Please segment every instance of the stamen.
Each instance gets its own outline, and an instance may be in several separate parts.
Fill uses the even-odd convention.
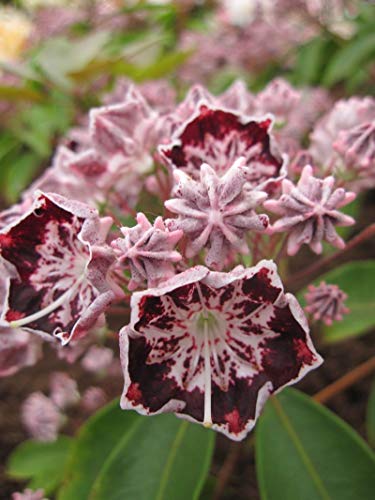
[[[8,325],[13,328],[18,328],[40,319],[49,314],[65,303],[77,290],[80,284],[84,281],[85,273],[82,274],[82,275],[73,286],[61,295],[57,300],[53,302],[43,309],[33,314],[19,319],[20,320],[11,321]]]
[[[208,335],[208,322],[206,317],[204,320],[204,383],[205,387],[204,402],[204,418],[203,425],[208,428],[212,426],[211,403],[212,394],[211,383],[211,360],[209,344]]]

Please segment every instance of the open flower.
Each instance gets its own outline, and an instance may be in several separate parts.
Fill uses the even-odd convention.
[[[220,109],[214,109],[202,104],[196,113],[176,131],[170,144],[158,147],[160,152],[170,166],[182,169],[194,178],[199,179],[201,163],[208,163],[218,175],[224,175],[239,157],[244,157],[246,165],[246,177],[249,184],[254,188],[260,189],[271,183],[278,182],[283,173],[283,161],[273,147],[270,132],[272,121],[270,116],[260,120]]]
[[[229,273],[213,272],[202,266],[194,267],[172,278],[161,287],[133,293],[130,324],[121,330],[120,345],[125,382],[121,403],[122,409],[133,409],[143,414],[174,412],[180,417],[209,426],[235,440],[242,440],[253,426],[268,396],[286,386],[296,382],[312,369],[320,365],[322,361],[312,345],[305,316],[294,296],[285,293],[273,261],[260,261],[256,267],[245,269],[240,266]]]
[[[268,196],[264,192],[244,189],[247,183],[245,162],[244,158],[239,158],[221,178],[208,164],[203,164],[200,168],[200,182],[196,181],[179,169],[173,172],[178,183],[174,190],[175,197],[165,202],[165,206],[172,212],[178,214],[178,219],[172,219],[168,221],[168,227],[181,230],[188,238],[186,250],[186,256],[190,258],[198,254],[203,247],[208,246],[209,248],[205,261],[207,265],[218,269],[222,268],[230,249],[234,249],[245,254],[249,252],[245,239],[246,232],[251,230],[264,231],[268,225],[268,216],[255,214],[254,207]]]
[[[130,268],[132,277],[128,286],[130,290],[134,290],[147,280],[149,286],[155,286],[162,281],[167,279],[174,275],[173,263],[181,261],[182,257],[175,249],[177,243],[181,238],[183,233],[180,229],[170,231],[165,225],[162,217],[157,217],[153,225],[151,224],[143,213],[138,213],[137,218],[138,224],[133,228],[121,227],[124,238],[119,238],[112,242],[112,246],[118,256],[120,263],[124,262],[128,264]]]
[[[112,220],[108,218],[99,219],[96,211],[78,202],[70,201],[57,195],[40,193],[31,208],[22,216],[0,232],[0,255],[11,269],[7,277],[8,288],[1,319],[14,328],[22,327],[42,335],[53,334],[66,343],[71,339],[83,336],[94,324],[120,290],[108,280],[108,273],[115,259],[113,252],[104,242]]]
[[[286,231],[289,233],[287,250],[289,255],[295,255],[303,244],[308,244],[313,251],[319,255],[322,251],[322,240],[324,239],[337,248],[345,248],[345,241],[337,234],[334,226],[349,226],[355,223],[353,218],[337,211],[342,207],[353,201],[356,195],[352,192],[347,192],[342,188],[334,189],[334,178],[330,176],[323,179],[319,179],[313,176],[313,169],[309,165],[304,167],[301,177],[296,186],[290,181],[286,179],[282,181],[282,189],[283,193],[279,200],[266,200],[263,205],[270,210],[282,216],[270,228],[272,232],[282,232]]]

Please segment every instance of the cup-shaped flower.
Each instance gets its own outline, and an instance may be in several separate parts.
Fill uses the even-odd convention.
[[[200,168],[200,182],[195,180],[181,170],[175,169],[174,174],[177,184],[174,190],[175,198],[166,201],[165,205],[168,210],[178,215],[177,219],[168,220],[167,225],[172,229],[180,229],[188,238],[186,249],[186,256],[190,258],[198,254],[207,245],[208,250],[205,260],[207,265],[216,269],[222,269],[231,248],[245,254],[249,252],[245,239],[246,231],[263,231],[267,228],[269,220],[267,215],[258,215],[254,210],[255,206],[263,201],[267,196],[265,192],[246,189],[247,184],[245,158],[239,158],[227,171],[221,178],[210,165],[204,163]]]
[[[325,240],[337,248],[345,248],[345,241],[336,233],[335,226],[349,226],[355,223],[353,218],[337,210],[353,201],[356,196],[354,192],[347,192],[342,188],[334,189],[335,179],[331,176],[321,179],[314,177],[312,167],[308,165],[304,167],[300,178],[296,186],[289,180],[285,179],[282,183],[282,195],[279,200],[265,200],[264,206],[282,217],[269,228],[271,232],[289,232],[287,251],[289,255],[295,255],[303,244],[308,244],[313,251],[319,255],[322,251],[322,240]]]
[[[11,270],[7,278],[7,292],[5,297],[1,319],[14,328],[22,327],[34,332],[44,334],[55,334],[64,344],[71,339],[83,336],[94,324],[110,303],[120,291],[109,278],[109,271],[116,258],[112,251],[104,242],[113,219],[107,218],[100,219],[96,211],[81,203],[68,200],[58,195],[40,193],[31,208],[19,218],[0,232],[0,256]]]
[[[173,263],[180,261],[182,257],[175,249],[177,242],[181,239],[183,232],[179,229],[170,231],[165,225],[162,217],[157,217],[153,225],[151,224],[143,213],[137,213],[137,220],[138,224],[133,228],[122,227],[121,231],[124,237],[113,240],[112,245],[121,263],[123,262],[129,265],[131,273],[131,280],[128,285],[129,290],[133,290],[140,286],[147,280],[149,287],[157,286],[158,283],[169,278],[175,274]]]
[[[202,266],[193,267],[165,282],[161,287],[133,293],[130,324],[120,332],[120,348],[125,382],[121,403],[122,409],[132,409],[147,415],[165,412],[174,412],[180,417],[203,424],[225,434],[235,440],[242,440],[251,429],[268,397],[282,388],[298,381],[308,372],[323,362],[312,345],[305,316],[294,296],[285,294],[274,262],[262,260],[255,267],[244,269],[241,265],[228,273],[214,272]]]
[[[215,109],[202,104],[194,115],[188,120],[174,133],[170,144],[158,147],[160,152],[169,166],[181,168],[195,179],[199,179],[201,163],[208,163],[218,175],[224,175],[239,157],[245,157],[247,180],[253,188],[261,189],[268,185],[279,181],[284,174],[283,161],[273,146],[270,131],[272,124],[272,118],[256,119],[220,109]]]
[[[341,321],[344,315],[350,312],[344,303],[347,298],[347,294],[340,289],[338,285],[321,282],[316,288],[313,284],[308,286],[308,291],[305,295],[307,306],[305,307],[305,311],[311,314],[315,320],[321,320],[327,325],[331,325],[335,321]]]

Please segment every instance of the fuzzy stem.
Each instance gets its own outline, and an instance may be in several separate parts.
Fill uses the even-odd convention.
[[[340,393],[360,380],[366,377],[372,373],[375,369],[375,356],[359,365],[343,376],[333,382],[314,395],[313,399],[320,403],[325,403],[329,400],[336,395]]]
[[[373,223],[351,239],[343,249],[328,256],[314,263],[310,266],[298,273],[296,273],[287,281],[286,288],[292,291],[298,291],[329,268],[330,269],[334,269],[337,265],[342,264],[342,258],[346,256],[350,251],[375,235],[375,223]]]

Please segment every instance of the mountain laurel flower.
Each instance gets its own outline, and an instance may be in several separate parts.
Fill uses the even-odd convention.
[[[107,403],[108,399],[105,392],[101,387],[91,386],[85,390],[82,396],[81,403],[82,408],[88,413],[92,413],[99,409]]]
[[[63,410],[78,403],[80,396],[77,385],[77,382],[73,379],[66,373],[62,372],[55,372],[51,374],[50,383],[50,398],[59,409]]]
[[[193,267],[167,281],[160,287],[134,293],[132,297],[130,324],[120,331],[120,347],[125,383],[121,400],[121,408],[134,410],[146,415],[168,412],[214,429],[235,440],[242,440],[253,427],[268,397],[288,385],[295,383],[322,362],[311,341],[305,316],[294,296],[284,292],[275,264],[271,261],[262,260],[254,267],[245,269],[240,265],[229,273],[213,272],[203,266]]]
[[[277,122],[285,122],[291,112],[293,112],[297,106],[301,98],[301,93],[295,89],[285,80],[281,78],[276,78],[270,82],[264,90],[257,95],[255,103],[256,109],[263,113],[269,112],[275,115]]]
[[[64,416],[61,414],[59,409],[52,400],[40,392],[34,392],[25,400],[22,406],[22,422],[31,436],[38,441],[55,441],[57,438],[58,432],[64,421]]]
[[[342,188],[334,189],[334,178],[330,176],[323,179],[319,179],[313,176],[313,170],[311,166],[305,166],[296,187],[290,180],[285,179],[282,183],[282,195],[279,200],[268,200],[264,202],[264,206],[273,212],[283,216],[270,227],[271,232],[289,232],[287,251],[289,255],[295,255],[303,244],[308,244],[313,251],[318,254],[322,253],[322,240],[324,239],[334,246],[341,249],[345,247],[345,241],[335,232],[335,226],[351,226],[356,220],[338,211],[338,208],[342,207],[353,201],[356,196],[354,192],[347,192]]]
[[[267,215],[257,215],[254,210],[255,206],[265,200],[267,194],[261,191],[247,190],[245,159],[240,157],[227,171],[221,178],[210,165],[204,163],[200,168],[200,182],[195,180],[181,170],[175,169],[174,174],[177,184],[174,190],[175,198],[166,201],[165,205],[168,210],[178,215],[178,219],[170,219],[167,223],[169,228],[182,230],[188,238],[186,249],[187,258],[195,257],[206,245],[208,250],[205,260],[207,265],[216,269],[221,269],[229,252],[233,248],[244,254],[250,252],[245,240],[246,231],[263,231],[267,228],[269,220]]]
[[[218,175],[224,175],[239,157],[245,157],[247,180],[251,187],[261,190],[269,184],[279,183],[280,179],[285,176],[284,160],[280,157],[274,146],[270,132],[272,124],[272,118],[268,116],[261,119],[257,119],[227,111],[223,109],[217,109],[201,104],[195,114],[178,128],[173,135],[171,143],[159,146],[159,151],[169,167],[181,169],[195,179],[199,179],[201,164],[208,163]]]
[[[57,337],[65,344],[72,339],[84,336],[93,326],[115,297],[122,295],[121,289],[110,279],[110,270],[115,261],[114,252],[104,243],[112,221],[110,217],[99,219],[97,211],[81,203],[69,200],[54,194],[39,193],[30,209],[18,219],[0,231],[0,256],[13,271],[7,276],[8,291],[5,297],[1,320],[7,322],[11,328],[22,328],[48,338]]]
[[[340,132],[336,141],[333,145],[334,149],[343,157],[345,162],[348,166],[352,166],[356,169],[365,171],[370,170],[375,171],[375,120],[371,122],[367,122],[348,130]]]
[[[149,286],[156,286],[162,281],[169,278],[175,274],[173,264],[180,261],[183,257],[175,249],[177,242],[181,239],[183,232],[179,229],[170,231],[165,225],[162,217],[157,217],[152,225],[143,213],[137,213],[137,220],[138,224],[132,228],[122,227],[121,230],[123,237],[117,239],[112,242],[112,246],[119,259],[120,263],[125,263],[129,265],[131,273],[131,279],[128,286],[129,290],[134,290],[141,285],[147,280]]]
[[[343,302],[347,299],[347,295],[335,284],[326,284],[325,282],[321,282],[317,287],[313,285],[308,285],[308,291],[305,295],[307,306],[305,307],[305,311],[311,314],[316,321],[321,320],[327,325],[331,325],[335,321],[341,321],[344,315],[350,312]]]

